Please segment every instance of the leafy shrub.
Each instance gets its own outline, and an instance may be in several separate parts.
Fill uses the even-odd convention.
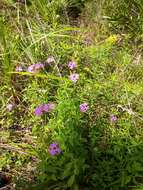
[[[82,64],[83,70],[81,68],[80,77],[77,83],[73,85],[68,81],[63,82],[61,81],[58,86],[55,98],[56,104],[56,109],[54,114],[49,118],[48,123],[43,126],[40,131],[39,125],[36,133],[39,137],[39,150],[36,151],[38,156],[41,161],[38,168],[39,173],[38,178],[41,184],[39,188],[46,188],[46,184],[50,188],[69,189],[67,188],[76,189],[84,188],[91,189],[95,188],[98,189],[126,189],[130,186],[136,185],[140,180],[140,176],[143,176],[142,163],[142,155],[141,157],[143,145],[141,133],[138,133],[137,125],[142,123],[140,119],[137,115],[135,116],[128,104],[129,100],[131,105],[138,97],[134,95],[142,92],[141,88],[138,92],[134,88],[131,93],[128,81],[121,77],[125,74],[123,68],[130,64],[131,59],[131,55],[124,52],[122,47],[120,51],[116,51],[117,36],[110,36],[101,44],[83,49],[80,55],[84,57],[86,50],[86,56]],[[63,153],[51,158],[48,152],[49,143],[58,142]],[[88,102],[90,106],[88,113],[80,113],[79,105],[83,102]],[[110,120],[112,114],[117,115],[117,121],[113,122]],[[121,73],[117,77],[116,73],[118,69],[121,69]],[[118,60],[118,64],[114,64],[114,60]],[[136,106],[141,104],[136,102]],[[114,51],[114,57],[112,53],[110,53]]]

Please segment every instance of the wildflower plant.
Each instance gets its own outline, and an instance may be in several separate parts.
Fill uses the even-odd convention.
[[[82,103],[80,106],[80,112],[84,112],[83,113],[88,111],[89,108],[88,103]]]
[[[113,115],[110,116],[110,121],[114,123],[115,122],[117,121],[117,116]]]
[[[76,83],[79,79],[79,74],[75,73],[73,75],[72,73],[69,77],[70,80],[74,83]]]
[[[42,104],[38,106],[35,110],[35,115],[37,116],[41,116],[45,113],[50,112],[54,109],[55,105],[53,103],[50,103],[46,104]]]
[[[35,63],[37,64],[33,64],[28,67],[27,71],[33,73],[35,73],[41,70],[42,69],[44,69],[44,65],[41,63]]]
[[[69,2],[60,0],[54,1],[37,0],[32,2],[29,6],[25,0],[24,4],[11,2],[7,9],[3,9],[2,14],[6,14],[0,21],[0,33],[2,36],[2,42],[0,50],[0,60],[1,64],[0,73],[2,77],[0,88],[1,92],[1,99],[0,103],[1,109],[0,114],[1,136],[2,157],[0,165],[0,169],[13,173],[16,175],[20,173],[20,177],[28,175],[28,180],[32,183],[29,189],[49,189],[70,190],[87,189],[108,190],[128,189],[142,183],[143,171],[143,141],[142,96],[143,92],[142,83],[142,55],[137,43],[135,47],[128,43],[128,35],[123,34],[119,30],[119,35],[112,34],[110,31],[104,30],[105,26],[104,24],[108,25],[108,19],[114,23],[111,18],[107,18],[107,22],[103,22],[105,16],[101,15],[100,8],[93,6],[98,3],[92,1],[88,3],[87,9],[89,14],[84,19],[90,18],[86,23],[86,27],[90,27],[89,30],[80,29],[69,25],[69,19],[66,18],[67,12],[66,7],[70,8]],[[84,44],[84,32],[92,39],[88,46]],[[96,12],[99,18],[94,18],[94,24],[90,23],[91,19],[90,15]],[[17,187],[17,189],[28,189],[25,182],[24,188]],[[9,12],[9,8],[14,7],[13,12]],[[80,0],[78,2],[74,1],[74,5],[81,2]],[[101,8],[102,2],[97,1]],[[28,164],[32,164],[29,171]],[[88,14],[85,10],[83,14]],[[132,16],[128,19],[132,20]],[[89,12],[94,9],[92,13]]]
[[[77,65],[75,61],[70,61],[68,64],[68,68],[71,70],[75,69],[76,67],[77,69]]]
[[[53,143],[49,145],[49,147],[48,152],[49,152],[51,156],[55,156],[56,155],[61,154],[62,150],[60,148],[58,143]]]

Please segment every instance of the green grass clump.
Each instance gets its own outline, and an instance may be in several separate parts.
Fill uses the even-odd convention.
[[[106,2],[65,1],[61,0],[56,1],[38,0],[36,1],[25,1],[21,2],[11,1],[3,1],[0,4],[1,11],[0,16],[0,32],[1,36],[0,53],[1,99],[0,124],[1,128],[0,135],[1,140],[0,145],[1,150],[0,157],[0,170],[12,175],[13,180],[16,184],[16,189],[33,189],[64,190],[68,189],[75,190],[91,190],[95,189],[100,190],[117,190],[142,189],[143,179],[143,116],[143,110],[142,106],[143,100],[143,90],[142,57],[141,46],[131,42],[130,35],[132,35],[133,41],[142,36],[142,28],[136,29],[135,18],[131,19],[130,13],[130,9],[135,3],[140,6],[140,1],[134,2],[131,7],[129,1],[115,3],[114,9],[111,9],[115,1],[110,1],[108,5]],[[80,21],[76,21],[76,26],[70,24],[75,15],[70,15],[68,11],[75,10],[75,6],[80,16]],[[69,62],[74,65],[73,69],[68,66]],[[123,14],[119,9],[123,7]],[[52,150],[53,144],[57,146]],[[85,12],[81,13],[82,10],[88,10]],[[32,73],[29,69],[33,67]],[[109,26],[112,26],[112,33]],[[138,18],[140,23],[141,16]],[[125,18],[120,20],[121,16]],[[141,10],[138,14],[142,14]],[[102,13],[109,13],[105,15]]]
[[[96,16],[98,18],[97,23],[99,20],[107,24],[108,28],[113,32],[119,34],[128,34],[130,37],[131,41],[138,45],[141,45],[142,39],[143,29],[142,24],[143,26],[143,7],[142,0],[131,0],[133,1],[128,0],[124,0],[118,1],[114,0],[104,1],[97,1],[99,0],[91,2],[92,6],[92,15]]]

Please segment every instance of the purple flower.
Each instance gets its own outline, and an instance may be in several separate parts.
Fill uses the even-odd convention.
[[[36,108],[35,111],[35,115],[37,116],[41,116],[43,113],[43,104],[42,104]]]
[[[71,60],[68,64],[68,68],[72,70],[76,68],[77,66],[76,62],[72,61]]]
[[[53,56],[49,56],[46,62],[48,63],[52,63],[56,61],[55,60]]]
[[[62,152],[60,148],[58,143],[54,143],[50,144],[48,151],[52,157],[53,156],[60,154]]]
[[[44,65],[41,63],[35,63],[37,64],[33,64],[28,67],[27,71],[32,73],[36,73],[38,71],[42,69],[44,69]]]
[[[73,73],[75,74],[71,74],[69,77],[70,80],[74,83],[76,83],[79,78],[79,74]]]
[[[52,111],[55,107],[55,104],[51,103],[47,103],[49,104],[42,104],[38,106],[35,110],[35,115],[38,116],[42,116],[44,112],[45,113]]]
[[[27,70],[29,72],[34,72],[34,65],[30,65]]]
[[[116,122],[117,120],[117,116],[113,115],[111,115],[110,120],[112,122]]]
[[[23,70],[23,68],[20,64],[18,67],[17,65],[15,71],[18,72],[22,72]]]
[[[82,103],[80,106],[80,112],[84,112],[83,113],[87,112],[89,108],[88,103]]]
[[[8,111],[12,111],[14,107],[14,104],[9,103],[9,105],[8,103],[6,107]]]

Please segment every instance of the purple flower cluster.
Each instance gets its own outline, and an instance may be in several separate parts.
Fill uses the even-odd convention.
[[[54,143],[50,144],[48,151],[52,157],[53,156],[60,154],[62,152],[60,148],[58,143]]]
[[[28,65],[27,71],[33,73],[35,73],[42,69],[44,69],[44,64],[42,63],[35,63],[37,64],[33,64],[29,66]],[[15,69],[16,72],[20,72],[24,71],[23,66],[21,65],[17,65]],[[47,63],[51,63],[55,62],[55,60],[53,56],[49,56],[47,60],[46,61]]]
[[[79,74],[75,73],[71,73],[69,77],[70,80],[74,83],[76,83],[77,82],[79,78]],[[77,66],[77,65],[75,61],[71,61],[68,63],[68,67],[70,70],[74,70]]]
[[[77,66],[76,62],[72,61],[71,60],[68,64],[68,68],[72,70],[76,68]]]
[[[55,108],[55,104],[53,103],[43,103],[36,107],[34,114],[37,116],[41,116],[45,113],[51,112]],[[48,150],[49,154],[52,156],[58,155],[62,153],[62,151],[58,143],[54,142],[49,145]],[[29,66],[26,70],[31,73],[36,73],[42,69],[44,69],[44,64],[42,63],[37,63]],[[75,84],[79,79],[79,74],[74,72],[70,73],[69,79]],[[89,107],[88,103],[84,102],[79,106],[80,108],[80,112],[84,113],[88,111]],[[68,68],[71,70],[73,70],[77,68],[77,66],[76,62],[71,60],[68,64]],[[49,56],[47,60],[44,62],[50,64],[55,62],[55,58],[53,56]],[[19,72],[23,71],[23,67],[21,66],[17,66],[16,69],[17,72]],[[7,108],[10,112],[13,108],[13,106],[12,104],[8,104],[7,107]]]
[[[70,80],[74,83],[76,83],[79,78],[79,74],[75,73],[73,75],[72,73],[69,77]]]
[[[113,115],[111,115],[110,120],[112,123],[117,121],[117,116]]]
[[[42,116],[44,112],[45,113],[52,111],[55,107],[56,106],[52,103],[47,103],[49,104],[42,104],[38,106],[35,110],[35,115],[38,116]]]
[[[37,64],[33,64],[28,67],[27,71],[32,73],[36,73],[38,71],[42,69],[44,69],[44,65],[41,63],[35,63]]]
[[[82,103],[80,106],[80,112],[84,113],[88,111],[89,108],[88,103]]]

